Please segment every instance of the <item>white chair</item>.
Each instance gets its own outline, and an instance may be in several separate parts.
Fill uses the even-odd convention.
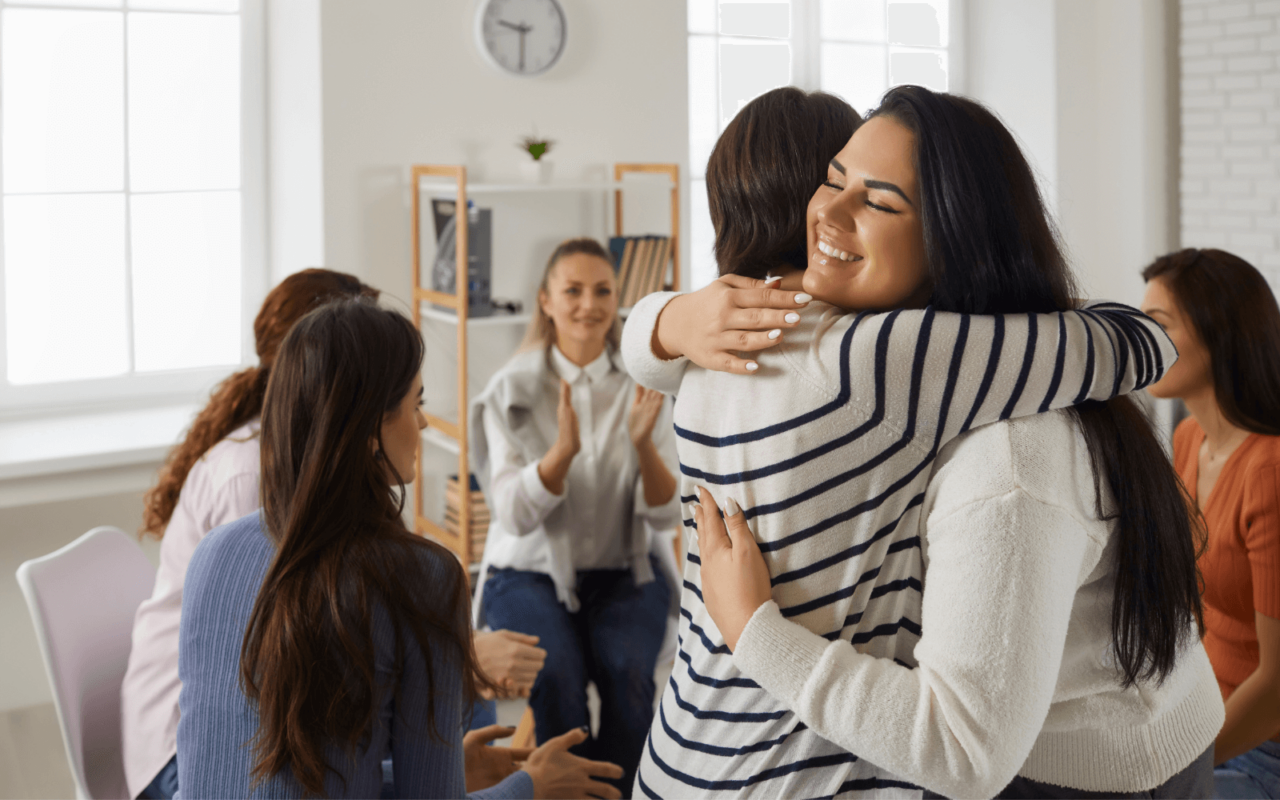
[[[151,594],[156,572],[138,545],[116,527],[97,527],[52,554],[24,562],[17,571],[17,578],[29,607],[49,680],[72,774],[79,798],[127,798],[121,747],[120,692],[130,652],[134,616],[139,604]]]

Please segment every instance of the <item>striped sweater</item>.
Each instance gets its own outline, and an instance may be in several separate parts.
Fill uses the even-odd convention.
[[[672,294],[651,295],[635,306],[624,331],[623,352],[630,373],[641,385],[679,394],[674,410],[684,526],[693,529],[691,503],[700,484],[721,503],[730,495],[742,506],[765,556],[781,615],[830,640],[843,638],[865,653],[913,667],[920,626],[922,563],[918,526],[930,466],[943,444],[975,426],[1133,391],[1158,379],[1177,357],[1172,344],[1155,323],[1130,307],[1105,303],[1062,314],[974,316],[914,310],[852,315],[813,301],[781,346],[758,353],[759,371],[746,376],[702,370],[682,359],[663,363],[649,347],[657,316]],[[702,603],[696,540],[689,535],[690,549],[684,566],[678,659],[659,706],[637,776],[636,795],[651,797],[827,797],[839,795],[919,796],[919,789],[817,736],[790,711],[735,668],[731,654]]]

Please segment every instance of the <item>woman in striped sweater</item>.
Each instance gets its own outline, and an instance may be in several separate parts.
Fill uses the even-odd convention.
[[[704,644],[732,665],[708,677],[732,681],[756,707],[723,706],[745,723],[768,707],[790,724],[779,740],[762,742],[747,759],[809,734],[832,750],[755,772],[758,783],[839,762],[838,747],[874,762],[858,776],[804,785],[810,795],[920,785],[949,795],[1026,797],[1207,796],[1213,739],[1222,721],[1222,705],[1195,628],[1199,615],[1192,532],[1178,484],[1145,418],[1127,397],[1082,404],[1068,412],[1011,419],[1030,392],[1039,411],[1058,405],[1065,367],[1034,390],[1036,335],[1028,332],[1023,367],[1001,412],[984,419],[967,380],[961,337],[949,360],[930,361],[930,342],[955,311],[974,328],[968,313],[1025,312],[1035,332],[1035,313],[1072,308],[1072,281],[1025,160],[1000,121],[975,102],[912,87],[895,89],[831,163],[832,170],[810,203],[810,245],[823,244],[804,277],[804,287],[840,297],[842,307],[889,307],[927,297],[917,349],[895,365],[890,344],[907,311],[855,317],[841,364],[858,371],[857,339],[870,324],[886,357],[872,372],[877,402],[862,414],[866,440],[890,422],[907,442],[896,452],[887,440],[853,463],[861,478],[845,501],[864,521],[851,540],[820,542],[829,528],[811,521],[843,505],[801,472],[822,457],[779,438],[772,469],[739,470],[730,482],[701,465],[742,464],[751,455],[750,434],[714,451],[740,410],[761,404],[742,378],[718,374],[715,409],[700,406],[696,370],[685,377],[675,423],[691,430],[719,428],[719,441],[680,445],[690,483],[713,486],[697,509],[699,569],[688,569],[689,592],[705,600]],[[1134,318],[1126,312],[1114,329],[1118,388],[1127,358],[1141,361],[1139,384],[1172,360],[1165,337],[1124,339]],[[641,781],[685,768],[656,731]],[[945,383],[944,402],[922,414],[919,400],[930,381]],[[848,593],[858,600],[851,613],[831,626],[830,607]],[[912,632],[896,653],[876,644],[885,632]],[[663,722],[685,748],[709,740]],[[727,507],[731,537],[717,515],[703,512],[715,501]],[[994,418],[1007,421],[962,435],[938,452],[947,439]],[[1069,353],[1071,323],[1062,315],[1057,326]],[[757,375],[779,360],[766,350]],[[702,697],[684,697],[685,704],[706,711]],[[777,425],[756,438],[785,436]],[[777,460],[777,450],[804,455]]]

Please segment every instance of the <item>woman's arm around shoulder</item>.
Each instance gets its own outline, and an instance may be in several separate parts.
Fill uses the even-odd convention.
[[[830,333],[822,345],[824,356],[846,369],[845,382],[871,374],[874,381],[860,392],[914,435],[942,432],[933,442],[936,449],[963,432],[988,423],[1069,407],[1090,400],[1106,400],[1144,387],[1159,379],[1177,359],[1177,352],[1159,324],[1131,307],[1102,301],[1073,311],[1038,314],[977,315],[937,312],[930,308],[859,315]]]

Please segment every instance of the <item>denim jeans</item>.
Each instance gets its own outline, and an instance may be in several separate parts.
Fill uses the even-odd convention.
[[[178,791],[178,769],[175,755],[160,771],[146,788],[139,794],[139,798],[144,798],[148,800],[170,800]]]
[[[654,716],[654,668],[665,634],[671,589],[652,555],[655,581],[636,587],[630,570],[586,570],[576,574],[580,611],[571,614],[558,600],[552,579],[544,573],[491,568],[484,588],[483,611],[489,626],[540,636],[539,646],[547,651],[547,659],[532,688],[528,703],[533,711],[538,745],[577,727],[589,726],[586,685],[594,682],[601,701],[599,732],[572,751],[583,757],[615,763],[624,769],[624,777],[613,784],[629,797],[646,736]]]
[[[1225,762],[1214,770],[1215,798],[1226,800],[1242,800],[1248,798],[1280,798],[1280,743],[1268,740],[1252,750]]]

